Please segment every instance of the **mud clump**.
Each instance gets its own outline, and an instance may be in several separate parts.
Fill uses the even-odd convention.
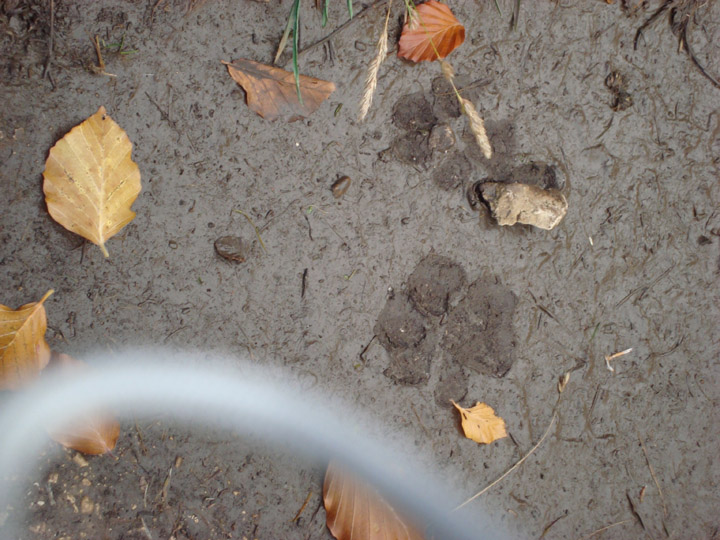
[[[425,97],[424,92],[418,92],[401,97],[396,103],[393,110],[393,123],[400,128],[409,131],[429,131],[436,123],[437,119],[433,112],[432,107]]]
[[[433,177],[434,183],[443,190],[450,191],[461,186],[463,182],[471,176],[473,171],[472,166],[466,157],[461,152],[455,152],[447,157],[437,168],[434,168]]]
[[[426,329],[423,318],[413,307],[407,295],[401,294],[389,298],[377,321],[374,331],[382,345],[390,356],[391,360],[390,366],[384,371],[385,375],[400,384],[413,385],[424,383],[429,379],[430,358],[431,348],[424,342],[426,337]]]
[[[413,347],[420,344],[427,334],[422,317],[415,311],[405,295],[398,295],[388,300],[378,319],[376,326],[376,334],[386,349],[392,349]]]
[[[500,284],[497,280],[489,278],[480,278],[471,284],[465,297],[450,311],[441,346],[455,361],[482,374],[501,378],[510,370],[515,358],[515,337],[513,323],[513,315],[517,300],[514,293]]]
[[[400,136],[392,143],[391,150],[392,157],[401,163],[418,167],[422,169],[427,169],[430,160],[432,156],[432,151],[429,146],[428,140],[428,136],[419,131],[412,131]]]
[[[450,400],[460,401],[466,397],[468,389],[468,379],[463,366],[452,362],[440,375],[440,379],[433,392],[435,402],[439,407],[454,408]]]
[[[466,283],[465,271],[460,265],[448,258],[434,254],[430,254],[419,263],[409,278],[407,287],[409,296],[416,310],[422,314],[439,316],[447,312],[452,297],[457,296]]]
[[[516,296],[494,278],[479,278],[468,287],[466,273],[462,266],[450,258],[431,253],[419,262],[408,278],[406,289],[389,297],[375,324],[374,331],[390,359],[389,366],[382,373],[399,384],[412,385],[424,384],[429,380],[432,360],[443,356],[448,360],[437,367],[439,381],[434,390],[434,400],[440,406],[448,406],[450,399],[460,400],[467,392],[468,385],[465,366],[482,374],[503,377],[514,363],[515,335],[513,325],[513,315],[516,303]],[[445,354],[440,356],[437,350],[438,340]]]

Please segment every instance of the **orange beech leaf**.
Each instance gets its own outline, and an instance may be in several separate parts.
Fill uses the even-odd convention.
[[[496,440],[507,436],[505,424],[503,419],[495,415],[494,410],[486,404],[477,402],[475,406],[467,410],[451,400],[453,404],[461,414],[462,427],[466,437],[479,443],[488,444]]]
[[[137,215],[130,208],[141,191],[140,172],[138,166],[131,158],[132,143],[126,133],[106,112],[103,106],[97,112],[75,127],[54,145],[50,151],[43,174],[44,178],[43,188],[49,213],[62,226],[99,246],[106,258],[109,254],[104,244]]]
[[[327,467],[323,488],[323,496],[327,519],[327,526],[333,536],[339,540],[422,540],[423,536],[417,529],[401,516],[372,488],[341,468],[332,461]]]
[[[272,120],[282,116],[286,116],[291,119],[310,116],[335,89],[334,83],[302,75],[299,76],[302,99],[302,104],[298,98],[294,74],[276,67],[262,64],[246,59],[239,59],[232,62],[221,62],[227,66],[230,76],[245,90],[247,97],[247,104],[249,108],[265,119]]]
[[[432,61],[444,58],[457,47],[463,43],[465,36],[465,28],[461,25],[447,5],[434,0],[430,0],[417,6],[415,11],[416,15],[408,19],[404,26],[398,45],[398,56],[416,62],[425,61]]]
[[[15,310],[0,304],[0,390],[10,389],[15,390],[36,378],[49,361],[51,356],[50,349],[44,338],[47,327],[47,321],[45,309],[42,303],[54,292],[50,289],[39,302],[28,303]]]
[[[53,440],[65,446],[86,454],[97,455],[107,453],[115,447],[119,435],[120,427],[118,422],[108,413],[100,412],[91,412],[62,427],[48,429],[48,433]],[[73,358],[66,354],[52,352],[51,368],[66,373],[79,372],[88,368],[87,364]]]

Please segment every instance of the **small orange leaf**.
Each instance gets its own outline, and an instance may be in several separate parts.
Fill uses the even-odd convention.
[[[415,62],[426,61],[432,61],[444,58],[457,47],[463,43],[465,36],[465,28],[461,25],[447,5],[434,0],[430,0],[417,6],[415,12],[416,16],[408,19],[404,26],[398,45],[398,56]]]
[[[232,62],[221,62],[226,65],[231,76],[246,91],[248,107],[265,119],[273,120],[281,116],[287,116],[293,118],[310,116],[335,89],[334,83],[302,75],[299,76],[302,99],[302,104],[298,99],[294,74],[276,67],[262,64],[246,59],[239,59]]]
[[[327,519],[327,526],[333,536],[339,540],[422,540],[423,536],[418,530],[402,517],[372,488],[332,462],[327,467],[323,488],[323,496]]]
[[[477,402],[475,406],[467,410],[451,400],[451,401],[460,413],[464,433],[467,438],[482,444],[488,444],[496,440],[507,436],[507,434],[504,420],[496,415],[493,409],[486,404]]]
[[[107,453],[115,447],[119,434],[120,428],[119,424],[110,414],[93,412],[85,415],[58,429],[54,428],[48,430],[50,437],[58,443],[86,454],[97,455]],[[66,354],[52,352],[51,367],[64,372],[80,371],[89,368],[85,363],[75,359]]]
[[[45,309],[42,303],[54,292],[50,289],[40,301],[26,304],[15,310],[0,304],[0,390],[6,389],[15,390],[36,378],[40,372],[48,363],[50,359],[50,349],[44,338],[47,327],[47,321]]]
[[[54,145],[50,151],[43,174],[44,179],[43,188],[49,213],[62,226],[94,243],[100,247],[104,255],[109,257],[104,243],[134,218],[136,214],[130,208],[141,190],[139,166],[131,159],[132,144],[126,133],[106,112],[103,106],[96,113],[75,127]]]

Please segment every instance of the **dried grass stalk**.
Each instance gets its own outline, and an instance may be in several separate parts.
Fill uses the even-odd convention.
[[[388,26],[392,0],[389,0],[387,12],[383,29],[379,40],[377,44],[376,54],[368,69],[363,95],[360,105],[360,110],[358,116],[359,122],[364,120],[370,108],[377,85],[379,69],[387,54],[388,48]]]
[[[460,97],[460,101],[464,112],[468,118],[471,130],[475,137],[477,143],[481,149],[486,159],[491,159],[492,155],[492,149],[485,127],[483,119],[482,119],[472,103],[467,99]]]
[[[450,63],[444,60],[440,60],[441,67],[442,73],[444,77],[448,82],[452,84],[454,79],[455,74],[454,69]]]

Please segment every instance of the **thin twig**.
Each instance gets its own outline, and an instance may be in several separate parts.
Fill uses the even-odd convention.
[[[257,227],[249,216],[244,212],[240,210],[234,209],[233,211],[242,215],[246,218],[251,225],[253,227],[259,242],[263,250],[263,252],[267,253],[264,243],[260,235],[260,233]]]
[[[48,54],[44,68],[43,74],[43,78],[50,75],[50,69],[53,58],[54,40],[54,29],[55,13],[54,0],[50,0],[50,30],[48,44]]]
[[[534,453],[536,449],[540,446],[547,436],[556,418],[557,413],[553,413],[551,420],[545,432],[541,438],[529,452],[498,478],[490,484],[464,502],[452,510],[453,512],[458,510],[485,493],[501,481],[524,462],[528,457]]]
[[[663,515],[667,518],[667,508],[663,493],[653,467],[650,461],[648,453],[646,447],[638,429],[634,426],[646,460],[648,466],[652,477],[657,488],[660,496],[663,508]]]
[[[593,537],[611,528],[633,521],[632,519],[626,519],[606,526],[596,530],[589,534],[580,538],[579,540],[588,540]]]
[[[291,521],[291,522],[295,522],[298,520],[305,509],[312,495],[312,491],[310,491],[301,507],[298,511],[295,516]]]

